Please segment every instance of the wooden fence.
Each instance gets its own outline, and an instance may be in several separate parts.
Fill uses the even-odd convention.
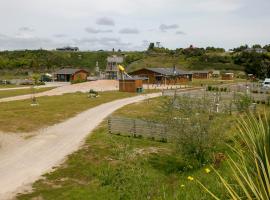
[[[113,116],[115,117],[109,117],[108,122],[108,130],[110,134],[115,134],[127,136],[140,137],[146,138],[159,141],[168,141],[172,140],[173,136],[173,135],[168,133],[167,128],[165,125],[153,122],[140,120],[138,119],[125,118],[121,117],[117,117]]]

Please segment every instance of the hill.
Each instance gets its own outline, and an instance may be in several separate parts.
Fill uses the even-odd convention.
[[[244,70],[243,66],[234,64],[233,60],[231,55],[226,53],[210,53],[200,56],[195,56],[189,57],[184,55],[156,54],[145,54],[142,59],[139,60],[132,63],[128,66],[128,70],[131,71],[141,68],[148,67],[171,67],[175,65],[176,67],[180,69],[191,70],[205,70],[210,69],[223,70],[227,70],[242,71]]]

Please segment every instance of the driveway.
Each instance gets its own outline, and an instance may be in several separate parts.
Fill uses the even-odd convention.
[[[75,84],[70,85],[70,84],[55,88],[51,90],[35,94],[35,97],[48,96],[62,95],[68,93],[83,92],[87,92],[91,89],[98,91],[109,91],[118,90],[118,81],[114,80],[97,80],[99,81],[94,81],[81,83]],[[23,95],[5,98],[0,99],[0,102],[6,102],[19,100],[23,100],[32,98],[33,95],[31,94],[26,94],[28,95]]]
[[[65,160],[66,156],[79,149],[90,132],[98,126],[105,118],[116,110],[126,105],[147,99],[157,97],[161,95],[161,93],[156,93],[154,94],[142,95],[134,97],[118,100],[101,105],[83,112],[72,118],[43,130],[39,131],[41,134],[28,139],[18,141],[18,145],[13,145],[0,151],[0,200],[9,199],[15,196],[17,192],[22,192],[27,188],[31,187],[32,183],[40,178],[41,175],[52,170],[52,168],[60,164]]]

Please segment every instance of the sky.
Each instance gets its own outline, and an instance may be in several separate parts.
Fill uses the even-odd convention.
[[[76,46],[83,50],[111,50],[112,48],[124,50],[145,50],[148,46],[150,42],[160,42],[161,46],[172,49],[179,48],[184,48],[190,45],[201,47],[213,46],[228,49],[236,47],[244,44],[250,45],[259,43],[263,45],[270,44],[270,0],[111,0],[0,0],[0,50],[35,49],[54,49],[58,47],[69,46]]]

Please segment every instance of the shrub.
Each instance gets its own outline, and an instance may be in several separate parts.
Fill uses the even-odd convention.
[[[234,140],[235,146],[231,146],[235,153],[234,157],[229,157],[229,165],[232,173],[231,176],[233,180],[233,184],[224,179],[217,171],[217,173],[222,183],[227,191],[230,198],[234,200],[251,199],[263,200],[270,199],[270,163],[269,165],[270,157],[270,125],[269,121],[265,115],[263,118],[252,115],[248,115],[244,118],[240,119],[238,125],[239,129],[237,137]],[[203,187],[207,191],[212,195],[214,199],[218,200],[219,198],[198,181]]]
[[[238,94],[236,97],[234,104],[236,105],[237,109],[239,112],[243,112],[248,111],[250,104],[251,106],[252,101],[251,97],[246,94]]]
[[[216,118],[212,112],[211,117],[210,121],[209,107],[211,104],[210,99],[205,98],[201,99],[193,98],[182,96],[170,99],[165,103],[160,111],[162,120],[164,124],[168,124],[168,132],[174,136],[174,140],[177,151],[184,157],[188,160],[193,160],[199,163],[198,167],[211,161],[211,156],[216,146],[221,140],[221,135],[219,130],[218,132],[216,124],[221,124],[225,125],[225,123],[219,123],[219,118]],[[218,129],[222,128],[219,125]]]

